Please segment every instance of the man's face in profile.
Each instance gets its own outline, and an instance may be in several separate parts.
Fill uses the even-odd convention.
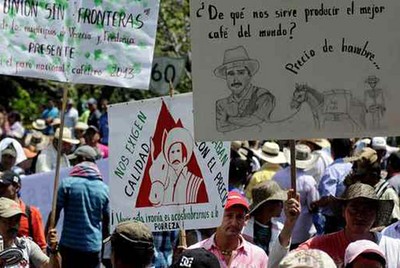
[[[247,68],[243,66],[236,66],[238,67],[234,67],[227,69],[226,74],[226,78],[227,84],[229,88],[233,93],[235,95],[239,95],[246,88],[249,83],[251,79],[251,76]]]

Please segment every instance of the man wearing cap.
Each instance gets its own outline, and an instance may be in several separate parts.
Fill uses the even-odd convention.
[[[245,198],[237,192],[229,192],[224,212],[222,223],[211,237],[193,245],[188,249],[199,248],[204,248],[214,254],[218,259],[221,267],[254,267],[265,268],[268,264],[268,257],[264,251],[261,248],[246,241],[241,234],[243,228],[247,219],[247,213],[249,210],[249,206]]]
[[[35,170],[37,173],[44,172],[48,172],[56,169],[57,153],[59,133],[60,129],[58,128],[56,132],[52,143],[50,144],[44,149],[41,152],[38,156],[37,159]],[[67,155],[71,149],[74,144],[78,144],[79,140],[73,138],[70,130],[64,127],[62,136],[61,157],[60,167],[69,167],[70,164],[67,158]]]
[[[9,171],[3,173],[0,177],[0,197],[8,198],[14,201],[19,204],[21,210],[25,213],[26,217],[21,217],[18,233],[19,237],[25,236],[30,237],[44,252],[46,248],[46,243],[43,225],[42,216],[40,212],[36,207],[25,204],[22,199],[19,195],[21,188],[21,179],[16,173]]]
[[[110,244],[111,248],[111,262],[113,268],[136,268],[149,267],[151,263],[154,253],[153,237],[151,232],[147,226],[144,223],[136,221],[127,221],[118,224],[115,229],[112,235],[104,241],[106,249]]]
[[[215,69],[214,73],[216,77],[226,80],[227,85],[231,92],[230,96],[216,101],[216,128],[218,132],[227,132],[246,127],[255,126],[270,119],[270,116],[275,106],[275,97],[266,89],[252,85],[251,80],[259,68],[259,62],[254,59],[250,59],[246,50],[243,46],[225,50],[223,64]]]
[[[386,257],[384,253],[377,244],[369,240],[357,240],[357,241],[350,243],[346,249],[344,261],[344,268],[364,268],[366,267],[371,268],[385,268],[387,262]]]
[[[101,116],[101,112],[99,111],[97,107],[97,103],[96,99],[92,98],[90,98],[87,103],[89,111],[90,111],[89,117],[87,123],[90,126],[95,126],[97,129],[99,126],[99,120]]]
[[[251,194],[253,187],[267,180],[271,180],[275,173],[281,169],[281,165],[287,162],[283,152],[281,152],[278,144],[274,142],[265,142],[261,148],[257,150],[254,150],[254,154],[260,159],[264,162],[260,170],[254,173],[245,189],[246,196],[250,201],[252,198],[252,194]]]
[[[51,124],[55,118],[59,117],[59,111],[55,104],[53,100],[49,100],[46,108],[42,113],[41,115],[41,119],[44,119],[46,122],[47,127],[46,128],[44,131],[44,134],[47,135],[51,135],[54,133],[54,129],[51,125]]]
[[[18,166],[27,159],[21,144],[15,139],[13,138],[6,138],[0,141],[0,148],[1,152],[0,157],[1,158],[0,163],[0,172],[2,171],[11,170],[18,174],[24,174],[24,170]]]
[[[186,250],[181,254],[179,255],[177,259],[174,263],[170,268],[220,268],[220,265],[218,260],[216,256],[210,252],[203,248],[197,248],[193,249],[190,249]]]
[[[7,147],[1,151],[1,155],[0,170],[2,172],[7,171],[11,171],[15,165],[16,161],[17,153],[13,143],[9,143]]]
[[[284,228],[292,230],[294,227],[298,217],[300,214],[300,205],[296,198],[290,198],[287,201],[287,193],[281,189],[275,181],[270,180],[262,183],[254,187],[252,191],[252,196],[253,202],[250,207],[249,217],[250,217],[243,230],[243,237],[247,240],[262,248],[267,254],[271,251],[281,232]],[[280,217],[284,204],[285,202],[285,225],[279,222],[276,218]],[[280,248],[283,245],[279,245]]]
[[[109,233],[109,187],[102,181],[102,176],[95,162],[96,156],[96,152],[89,146],[85,145],[78,148],[70,158],[74,158],[80,162],[73,167],[68,177],[61,180],[58,190],[58,195],[56,209],[56,222],[58,221],[61,210],[64,210],[64,217],[63,228],[60,241],[60,250],[62,257],[63,267],[67,268],[82,267],[89,268],[94,267],[98,267],[100,263],[100,251],[102,246],[101,242],[103,238],[108,237]]]
[[[57,234],[56,229],[51,229],[48,233],[48,245],[47,250],[50,257],[43,253],[37,244],[27,237],[17,237],[18,229],[21,217],[25,217],[25,214],[21,210],[19,204],[8,198],[0,197],[0,235],[2,236],[5,250],[0,253],[0,262],[3,267],[29,267],[33,265],[39,268],[57,268],[61,267],[61,259],[58,250]]]
[[[315,234],[316,230],[313,221],[311,208],[311,204],[319,199],[319,196],[315,180],[314,178],[306,174],[304,170],[312,165],[317,160],[316,155],[312,154],[310,149],[307,145],[301,144],[297,144],[295,148],[296,170],[296,184],[297,190],[300,195],[301,213],[295,225],[293,232],[292,248],[295,248],[299,244],[305,241]],[[291,167],[289,166],[277,172],[272,179],[277,182],[280,187],[284,190],[288,190],[292,188],[291,183]],[[290,162],[289,150],[285,150],[287,161]],[[279,221],[284,222],[284,217],[280,217]]]

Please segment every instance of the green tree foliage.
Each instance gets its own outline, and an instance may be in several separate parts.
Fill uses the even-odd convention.
[[[25,121],[31,121],[40,116],[42,110],[42,106],[46,104],[48,99],[61,100],[63,88],[68,87],[69,91],[68,93],[70,98],[74,99],[79,110],[84,106],[85,101],[91,97],[98,99],[106,98],[112,103],[123,102],[135,99],[142,99],[156,97],[156,93],[145,90],[135,90],[115,87],[94,85],[86,85],[82,84],[74,85],[41,79],[37,79],[0,75],[0,84],[1,88],[0,103],[9,110],[17,110],[22,113]],[[189,0],[161,0],[155,49],[154,56],[164,56],[186,58],[186,68],[179,84],[176,89],[179,93],[192,91],[190,61],[190,47],[189,30],[190,26],[189,13]]]

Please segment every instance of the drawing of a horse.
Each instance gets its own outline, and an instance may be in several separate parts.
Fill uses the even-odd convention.
[[[324,111],[324,107],[327,105],[324,94],[309,86],[305,84],[296,84],[295,89],[291,102],[291,109],[299,109],[302,104],[306,103],[310,106],[313,116],[314,124],[316,129],[321,129],[326,121],[330,120],[329,115]],[[366,110],[364,103],[358,100],[351,95],[350,91],[344,90],[340,90],[341,92],[345,92],[349,93],[351,97],[349,105],[349,111],[345,115],[352,124],[354,128],[360,130],[365,129],[366,125],[366,120],[365,116]]]

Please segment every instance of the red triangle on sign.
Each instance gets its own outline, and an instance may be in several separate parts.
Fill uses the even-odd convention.
[[[151,140],[151,152],[145,167],[144,174],[140,187],[136,203],[136,207],[154,207],[152,206],[204,203],[209,202],[203,177],[194,153],[194,143],[193,138],[189,131],[185,129],[180,119],[175,121],[163,100],[162,105],[153,137],[149,137]]]

